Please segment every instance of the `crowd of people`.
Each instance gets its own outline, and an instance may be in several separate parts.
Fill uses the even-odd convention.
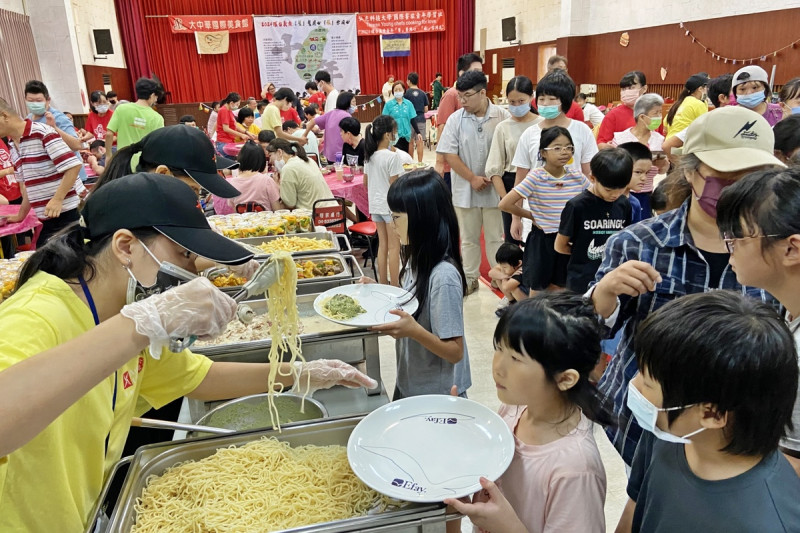
[[[752,65],[713,79],[703,72],[689,76],[679,97],[667,110],[663,96],[649,92],[645,73],[634,69],[620,78],[620,104],[608,110],[595,107],[575,86],[562,56],[553,56],[541,80],[516,75],[505,87],[506,106],[490,99],[480,55],[458,57],[455,86],[445,89],[438,73],[427,95],[416,72],[383,85],[383,112],[363,130],[356,116],[356,92],[336,90],[329,72],[319,71],[303,94],[267,83],[258,99],[233,92],[211,105],[205,132],[190,115],[168,128],[153,106],[164,90],[152,79],[137,80],[135,102],[120,102],[113,93],[91,92],[91,113],[82,132],[50,104],[48,89],[39,80],[25,84],[26,118],[0,98],[0,176],[19,176],[1,186],[0,199],[22,204],[16,222],[33,209],[43,225],[36,254],[24,266],[15,294],[0,306],[0,319],[20,334],[0,339],[0,399],[0,455],[0,484],[14,482],[21,490],[0,492],[0,526],[38,524],[44,531],[51,520],[25,503],[38,496],[58,503],[61,523],[83,527],[104,475],[121,454],[130,417],[186,394],[208,399],[262,392],[270,365],[231,365],[164,350],[164,342],[175,336],[213,337],[232,317],[234,303],[201,279],[175,287],[157,272],[168,262],[195,271],[221,262],[242,273],[253,273],[252,255],[212,231],[196,206],[202,197],[219,215],[244,210],[308,209],[332,195],[320,169],[330,163],[363,166],[370,216],[377,229],[377,281],[407,288],[419,301],[418,311],[373,329],[396,338],[398,377],[393,399],[423,394],[467,394],[472,382],[464,326],[464,298],[478,289],[484,250],[492,268],[483,274],[504,297],[497,310],[492,370],[503,417],[514,433],[517,452],[507,473],[468,501],[446,501],[486,532],[605,531],[606,474],[593,435],[593,424],[601,424],[629,469],[628,503],[616,531],[799,531],[800,523],[800,413],[796,341],[800,340],[800,217],[800,77],[792,80],[773,96],[765,70]],[[332,384],[369,385],[368,378],[338,362],[325,361],[286,375]],[[403,166],[423,159],[428,111],[437,110],[436,167],[407,173]],[[80,151],[88,148],[87,164],[99,177],[88,193]],[[114,396],[120,375],[138,375],[132,390]],[[42,453],[48,445],[64,447],[63,462]],[[47,484],[30,481],[43,469],[54,474]],[[90,434],[68,437],[84,430],[86,418],[99,421]]]

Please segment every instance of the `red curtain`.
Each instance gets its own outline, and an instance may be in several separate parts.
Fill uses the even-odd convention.
[[[167,90],[171,92],[173,102],[186,102],[219,100],[231,91],[239,92],[243,97],[257,96],[261,88],[254,33],[230,33],[230,51],[223,55],[198,55],[193,35],[173,34],[164,15],[259,14],[299,14],[371,12],[396,10],[396,3],[391,0],[331,0],[326,4],[304,0],[232,0],[223,3],[216,0],[174,0],[170,2],[158,0],[116,0],[126,54],[133,77],[132,61],[128,59],[129,40],[139,53],[143,52],[150,71],[159,77]],[[446,84],[454,82],[456,60],[459,55],[473,50],[474,26],[474,0],[409,0],[403,4],[402,10],[444,9],[447,31],[412,35],[411,57],[381,59],[378,37],[358,37],[361,89],[364,94],[377,94],[390,73],[403,81],[409,72],[416,71],[420,76],[420,86],[427,90],[437,72],[443,72]],[[143,24],[143,32],[121,22],[138,18]],[[125,35],[131,31],[135,32],[134,39]]]
[[[144,23],[140,0],[115,0],[115,8],[120,29],[124,55],[131,83],[131,87],[135,87],[135,81],[141,77],[149,77],[151,73],[149,65],[144,36],[143,21]]]

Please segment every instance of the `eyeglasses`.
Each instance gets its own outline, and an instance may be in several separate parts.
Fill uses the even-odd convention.
[[[568,153],[572,154],[575,150],[574,146],[568,145],[570,146],[556,147],[551,147],[543,148],[544,151],[551,151],[557,153]]]
[[[459,93],[457,97],[459,101],[464,102],[477,94],[480,94],[480,92],[474,92],[469,94],[466,93],[460,94]]]
[[[751,239],[774,238],[780,238],[781,236],[777,234],[752,236],[738,237],[738,238],[730,236],[729,234],[724,234],[723,241],[729,254],[733,254],[734,250],[735,242],[739,240]]]

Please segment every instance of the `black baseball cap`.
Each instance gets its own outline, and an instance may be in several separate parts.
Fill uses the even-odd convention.
[[[87,239],[96,239],[106,236],[120,229],[134,229],[151,227],[177,244],[202,257],[224,264],[241,264],[252,259],[253,254],[232,240],[213,231],[198,204],[197,196],[191,188],[181,181],[172,177],[153,173],[137,173],[114,180],[90,194],[81,212],[80,223]]]
[[[217,155],[216,158],[216,166],[217,170],[230,170],[235,169],[239,167],[239,163],[237,161]]]
[[[217,173],[217,158],[213,144],[201,130],[183,125],[175,125],[158,129],[145,136],[142,140],[142,159],[149,163],[157,165],[164,165],[170,168],[181,170],[205,189],[221,198],[235,198],[241,194],[238,190]]]

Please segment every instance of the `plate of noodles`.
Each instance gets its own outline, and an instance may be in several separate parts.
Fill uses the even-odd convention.
[[[394,286],[378,284],[352,284],[333,288],[320,294],[314,301],[314,309],[318,314],[327,319],[340,324],[357,327],[369,327],[397,321],[400,317],[389,312],[393,310],[402,310],[410,314],[416,312],[418,305],[417,300],[408,291]]]
[[[425,395],[402,399],[383,406],[366,416],[351,433],[347,447],[348,460],[353,472],[369,487],[387,496],[411,502],[439,502],[446,498],[460,498],[482,490],[478,479],[482,476],[494,481],[504,473],[512,461],[515,449],[514,438],[508,425],[497,413],[474,401],[459,397],[443,395]]]

